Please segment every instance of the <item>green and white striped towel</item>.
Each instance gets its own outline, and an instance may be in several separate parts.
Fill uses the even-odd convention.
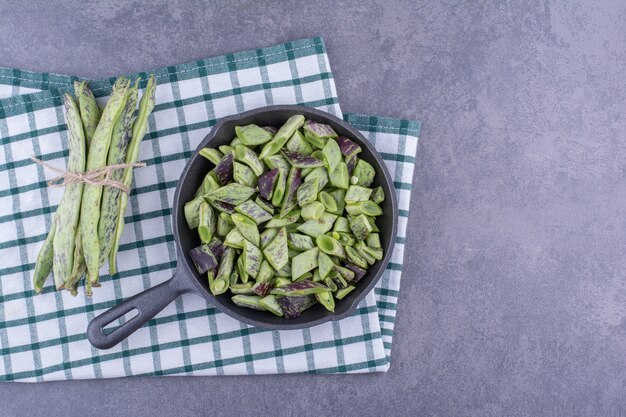
[[[62,104],[62,93],[69,90],[76,77],[0,68],[0,380],[41,381],[117,377],[143,375],[227,375],[307,372],[322,373],[386,371],[389,367],[392,337],[401,273],[413,170],[420,126],[419,122],[350,114],[342,116],[376,145],[394,175],[400,210],[399,234],[391,263],[374,291],[367,296],[352,317],[304,330],[268,331],[248,326],[226,316],[195,295],[183,295],[122,344],[104,352],[92,348],[84,335],[90,319],[128,297],[170,278],[176,264],[170,209],[177,180],[192,151],[220,117],[271,104],[297,104],[312,106],[337,115],[342,115],[323,41],[315,38],[153,70],[158,82],[155,108],[139,157],[149,165],[136,171],[118,262],[119,275],[111,279],[103,268],[102,283],[91,299],[53,290],[50,280],[42,295],[35,295],[30,281],[36,258],[63,190],[46,186],[47,173],[28,158],[34,155],[58,167],[66,166],[67,137]],[[115,79],[91,82],[95,95],[104,102]]]

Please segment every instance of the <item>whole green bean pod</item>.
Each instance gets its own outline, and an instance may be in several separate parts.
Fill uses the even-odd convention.
[[[82,249],[82,242],[80,236],[80,231],[78,227],[75,236],[75,244],[72,271],[69,276],[66,280],[64,285],[66,289],[72,293],[72,295],[76,295],[77,291],[76,289],[78,282],[83,276],[85,272],[86,268],[85,261]]]
[[[113,130],[111,142],[107,159],[107,165],[122,164],[125,160],[127,147],[132,135],[132,124],[134,120],[138,93],[138,86],[139,78],[136,83],[128,92],[128,97],[125,108],[117,121]],[[113,244],[119,209],[120,194],[123,192],[117,188],[106,186],[102,193],[100,218],[98,226],[98,234],[100,249],[100,266],[102,266],[107,258]],[[121,181],[124,174],[123,170],[119,169],[112,173],[111,179],[117,181]]]
[[[138,115],[133,124],[133,129],[132,138],[127,149],[126,158],[126,163],[133,163],[137,161],[139,153],[139,145],[147,130],[148,124],[148,118],[155,105],[156,80],[152,74],[149,79],[143,95],[140,101]],[[116,271],[116,257],[124,228],[124,216],[128,202],[128,193],[121,193],[117,221],[113,243],[109,255],[109,273],[113,275]],[[126,168],[124,172],[123,183],[127,186],[131,186],[133,172],[133,168]]]
[[[40,250],[38,255],[33,276],[33,282],[36,293],[41,293],[43,289],[43,286],[52,269],[53,263],[53,242],[56,230],[56,214],[53,218],[51,226],[43,246]]]
[[[87,269],[88,278],[92,284],[99,282],[100,251],[98,233],[98,225],[100,214],[100,203],[103,186],[85,184],[81,209],[80,229],[83,248]],[[117,120],[125,107],[129,82],[125,80],[124,87],[114,88],[110,98],[103,112],[89,148],[86,170],[92,170],[105,166],[113,129]]]
[[[89,145],[98,125],[100,118],[100,111],[92,91],[90,90],[86,81],[79,82],[75,81],[74,84],[75,95],[78,103],[83,127],[87,145]]]
[[[66,184],[63,195],[55,216],[57,227],[53,243],[53,269],[56,288],[59,289],[63,287],[72,270],[76,231],[80,217],[81,199],[84,183]],[[68,171],[73,172],[83,172],[85,167],[86,146],[83,128],[78,107],[70,94],[64,94],[64,101],[66,116],[66,123],[68,128],[69,146]]]

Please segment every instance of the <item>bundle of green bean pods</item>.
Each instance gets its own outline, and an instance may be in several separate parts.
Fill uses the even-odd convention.
[[[190,251],[190,256],[200,274],[208,273],[209,290],[216,296],[231,291],[233,303],[240,306],[265,311],[290,319],[297,317],[306,309],[319,302],[330,311],[334,311],[336,299],[341,300],[352,291],[371,265],[384,257],[375,219],[383,213],[380,203],[386,198],[382,187],[371,188],[376,174],[374,168],[359,156],[360,146],[348,138],[337,134],[331,126],[307,120],[301,115],[294,115],[280,128],[249,125],[235,127],[236,138],[228,145],[203,149],[199,152],[216,166],[204,178],[193,199],[185,204],[184,212],[189,228],[197,230],[201,244]]]
[[[108,258],[110,275],[116,272],[116,256],[124,226],[124,216],[128,201],[128,194],[119,188],[108,185],[97,185],[79,181],[67,183],[61,200],[57,208],[47,237],[37,259],[33,279],[35,292],[41,293],[48,275],[53,272],[55,286],[57,290],[65,288],[76,296],[78,284],[85,274],[85,294],[92,295],[92,287],[99,286],[99,269]],[[78,173],[89,172],[115,165],[137,163],[139,146],[147,130],[148,118],[155,105],[156,81],[151,75],[137,109],[139,78],[133,84],[125,77],[117,78],[109,100],[101,112],[86,81],[74,83],[75,100],[70,94],[64,94],[64,102],[69,142],[68,172]],[[109,180],[127,187],[131,187],[133,166],[119,169],[112,169]]]

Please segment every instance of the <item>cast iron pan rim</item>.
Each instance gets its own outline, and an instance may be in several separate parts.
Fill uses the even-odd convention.
[[[240,321],[256,327],[271,330],[292,330],[313,327],[329,321],[337,321],[352,315],[358,305],[376,285],[384,272],[391,257],[397,235],[398,212],[397,201],[393,180],[381,156],[371,143],[356,129],[348,123],[329,113],[309,107],[293,105],[272,105],[220,118],[208,134],[200,143],[188,161],[181,175],[175,192],[172,218],[174,226],[173,228],[178,256],[179,268],[184,268],[183,274],[187,280],[193,281],[195,292],[203,295],[211,304],[224,313]],[[277,324],[268,323],[244,316],[229,308],[213,302],[216,297],[201,284],[188,261],[180,242],[177,222],[180,192],[185,178],[192,165],[199,156],[200,149],[210,146],[212,140],[223,124],[263,113],[276,111],[307,112],[336,124],[340,125],[361,141],[373,155],[382,171],[387,188],[392,191],[386,197],[391,199],[393,215],[389,217],[392,219],[392,231],[388,246],[385,250],[384,258],[380,261],[382,265],[376,275],[367,286],[359,288],[357,283],[357,289],[360,293],[345,312],[338,314],[327,311],[325,315],[312,321],[301,323],[291,323],[285,318],[285,323]],[[338,300],[339,303],[346,300]]]

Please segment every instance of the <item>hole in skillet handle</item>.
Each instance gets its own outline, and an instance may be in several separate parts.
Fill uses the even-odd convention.
[[[174,199],[174,224],[177,248],[179,255],[179,262],[185,263],[185,269],[193,276],[196,286],[211,303],[227,315],[251,325],[268,329],[296,329],[310,327],[332,320],[337,320],[352,315],[358,304],[372,289],[383,273],[391,257],[397,234],[397,199],[392,178],[382,158],[371,143],[357,130],[342,120],[327,113],[307,107],[278,105],[260,108],[220,119],[209,134],[204,138],[189,161],[178,183],[177,194]],[[356,288],[342,300],[337,300],[335,313],[328,312],[323,306],[317,304],[303,312],[299,318],[289,320],[269,313],[236,306],[231,300],[228,292],[219,296],[214,296],[210,293],[206,276],[198,274],[189,255],[189,251],[201,244],[197,232],[188,228],[183,213],[184,204],[193,198],[204,177],[215,166],[197,152],[204,147],[216,148],[229,143],[235,136],[235,126],[251,124],[280,127],[289,117],[296,114],[303,114],[306,118],[332,126],[337,133],[348,137],[361,146],[362,151],[358,156],[373,165],[377,173],[372,188],[382,186],[385,192],[385,199],[381,204],[383,215],[377,218],[380,234],[381,245],[384,250],[384,258],[370,267],[366,275],[356,284]]]
[[[133,308],[122,316],[114,320],[108,324],[103,327],[102,332],[104,335],[108,335],[112,333],[120,327],[126,323],[133,319],[139,315],[139,311],[137,308]]]

